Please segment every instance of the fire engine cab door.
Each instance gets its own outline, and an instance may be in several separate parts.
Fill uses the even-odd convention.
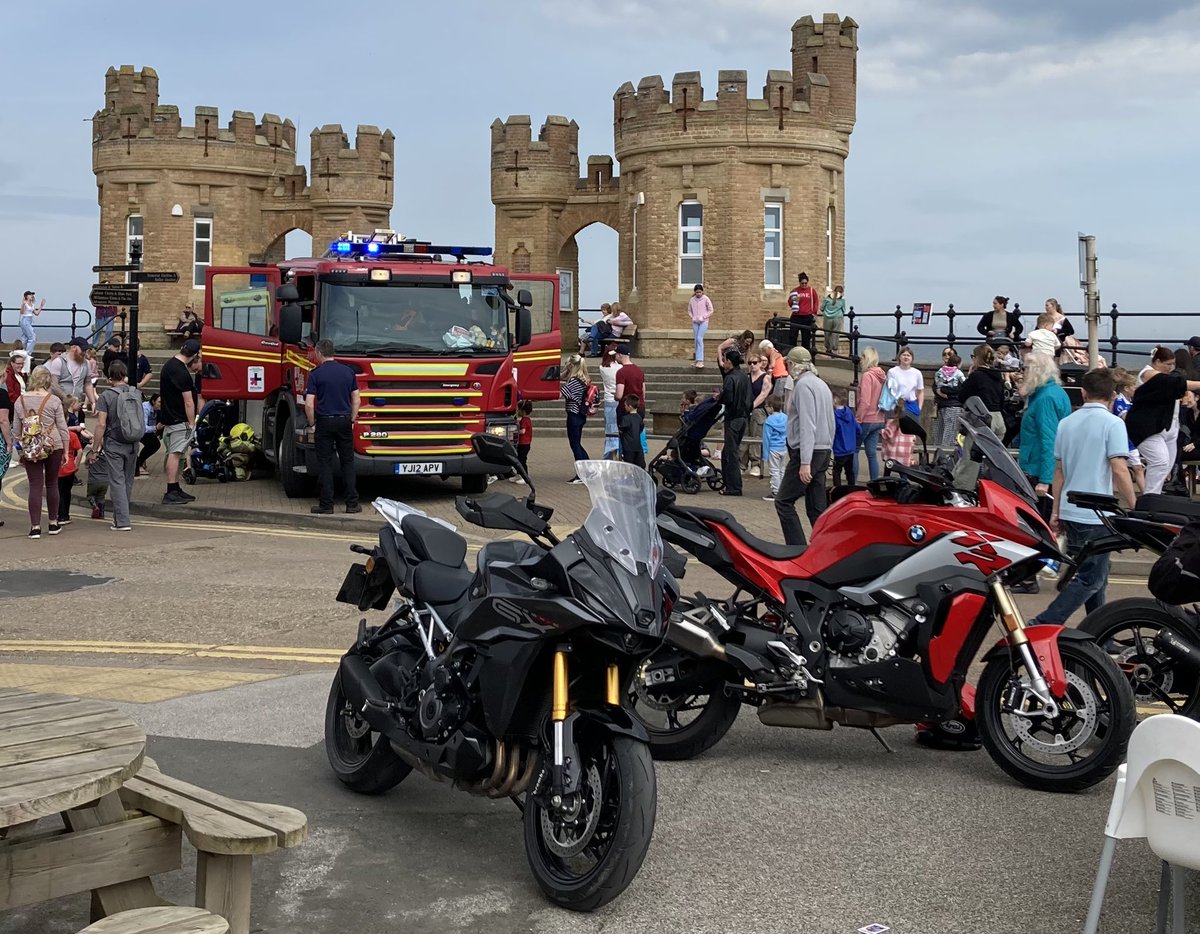
[[[528,289],[534,299],[530,310],[532,323],[532,339],[530,344],[519,348],[513,353],[520,398],[534,401],[560,399],[559,372],[562,352],[561,347],[559,281],[557,275],[510,275],[514,295],[521,289]]]
[[[280,283],[280,273],[276,267],[214,267],[207,268],[206,277],[204,327],[202,333],[202,383],[205,397],[230,400],[264,400],[281,386],[282,346],[277,336],[276,291]]]

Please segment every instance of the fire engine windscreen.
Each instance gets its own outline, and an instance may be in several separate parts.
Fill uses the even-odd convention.
[[[422,354],[451,355],[455,354],[490,355],[507,353],[509,342],[509,309],[495,286],[473,285],[394,283],[383,285],[357,285],[322,282],[318,329],[320,338],[332,339],[336,353],[369,355]]]

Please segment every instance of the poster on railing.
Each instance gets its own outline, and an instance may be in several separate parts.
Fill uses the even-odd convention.
[[[924,325],[929,323],[931,319],[932,303],[914,303],[913,307],[912,322],[915,325]]]

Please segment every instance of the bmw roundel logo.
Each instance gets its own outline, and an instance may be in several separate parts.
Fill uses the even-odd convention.
[[[908,531],[908,535],[911,541],[918,543],[922,542],[926,536],[926,529],[920,525],[912,525]]]

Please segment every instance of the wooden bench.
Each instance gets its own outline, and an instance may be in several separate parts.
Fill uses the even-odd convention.
[[[252,871],[251,862],[254,856],[300,845],[307,837],[307,819],[301,811],[284,806],[234,800],[162,774],[153,760],[147,758],[136,776],[126,782],[119,792],[125,806],[182,827],[183,833],[197,850],[196,906],[213,912],[228,920],[232,934],[249,934]]]
[[[108,917],[85,928],[80,934],[227,934],[229,926],[223,918],[202,909],[181,907],[159,907],[124,911]]]
[[[175,346],[177,341],[181,345],[187,336],[185,332],[178,330],[174,324],[163,323],[164,334],[169,340],[172,346]]]

